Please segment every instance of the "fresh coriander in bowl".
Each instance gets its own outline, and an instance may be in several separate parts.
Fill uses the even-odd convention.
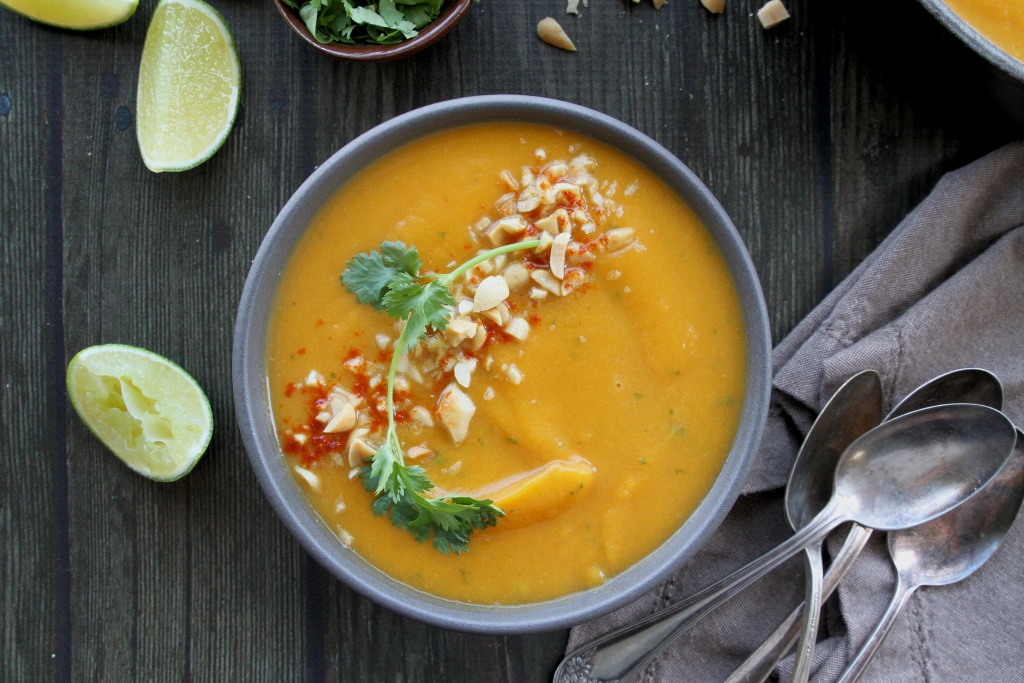
[[[406,2],[399,0],[273,0],[280,14],[294,31],[306,42],[319,50],[337,58],[361,61],[384,61],[411,55],[433,44],[450,31],[465,15],[474,0],[429,0]]]

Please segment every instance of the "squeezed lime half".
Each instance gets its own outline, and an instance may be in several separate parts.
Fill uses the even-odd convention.
[[[213,417],[208,398],[196,381],[183,369],[168,359],[144,349],[120,344],[109,344],[89,347],[79,352],[70,362],[67,374],[67,389],[72,404],[81,419],[106,447],[137,473],[157,481],[175,481],[192,470],[207,448],[213,432]]]
[[[137,137],[144,164],[154,172],[188,170],[209,159],[224,144],[236,117],[239,103],[241,71],[233,37],[219,13],[201,0],[159,0],[147,31],[141,59],[137,95]]]

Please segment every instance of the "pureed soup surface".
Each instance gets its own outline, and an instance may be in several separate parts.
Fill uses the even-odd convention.
[[[1019,60],[1024,61],[1024,3],[1020,0],[946,0],[946,5],[967,23],[1005,52]]]
[[[520,123],[488,123],[448,130],[411,143],[364,170],[338,191],[309,227],[281,278],[268,340],[268,375],[281,446],[299,484],[325,522],[357,553],[398,580],[434,595],[472,603],[514,604],[547,600],[597,585],[651,553],[689,517],[712,486],[732,445],[744,399],[746,364],[745,329],[737,292],[715,242],[689,207],[645,167],[615,149],[575,133]],[[472,534],[466,553],[445,555],[372,513],[372,499],[348,460],[353,432],[323,434],[331,395],[367,396],[360,418],[373,432],[362,440],[375,446],[383,441],[382,414],[376,411],[397,333],[394,319],[359,304],[338,279],[352,255],[378,248],[385,239],[417,246],[427,271],[448,272],[491,244],[488,226],[510,211],[507,194],[525,172],[540,174],[555,161],[597,162],[589,172],[600,184],[605,211],[596,211],[593,195],[582,203],[604,218],[599,226],[572,224],[573,242],[589,243],[594,259],[566,257],[565,283],[575,270],[587,283],[561,297],[532,279],[507,298],[511,317],[528,321],[528,337],[521,341],[490,324],[485,345],[476,351],[470,338],[448,354],[479,359],[466,388],[458,384],[450,371],[423,384],[401,381],[405,421],[397,428],[404,448],[423,444],[430,454],[417,460],[440,490],[492,497],[507,513],[494,528]],[[458,447],[436,411],[439,394],[453,383],[476,405],[466,436]],[[602,237],[617,229],[628,244]],[[509,256],[536,259],[529,250]]]

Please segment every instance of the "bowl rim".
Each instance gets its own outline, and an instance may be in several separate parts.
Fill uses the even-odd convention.
[[[338,150],[305,180],[278,214],[254,257],[239,303],[234,335],[232,365],[235,408],[243,443],[262,490],[289,531],[324,568],[360,594],[400,614],[428,624],[461,631],[507,635],[561,629],[597,618],[629,603],[660,584],[703,546],[733,505],[753,465],[767,415],[771,385],[771,339],[766,305],[756,272],[741,237],[719,202],[687,166],[654,140],[614,118],[576,104],[541,97],[486,95],[439,102],[408,112],[367,131]],[[299,490],[282,457],[273,420],[266,369],[265,343],[271,306],[280,274],[310,221],[339,186],[383,154],[438,130],[487,121],[523,121],[572,130],[610,145],[646,165],[681,196],[698,215],[716,241],[736,283],[748,335],[748,374],[744,406],[730,453],[711,490],[687,521],[649,555],[599,586],[551,600],[517,605],[488,605],[465,603],[433,596],[395,580],[341,544]]]
[[[280,0],[273,0],[275,6],[287,25],[304,41],[321,52],[340,59],[369,62],[393,60],[414,54],[434,44],[452,30],[466,15],[474,0],[451,0],[441,14],[414,37],[397,43],[384,45],[348,45],[340,43],[322,44],[314,38],[296,11],[286,5]]]
[[[992,65],[1004,72],[1024,86],[1024,62],[1008,53],[985,36],[961,17],[942,0],[919,0],[926,10],[948,30],[969,48]]]

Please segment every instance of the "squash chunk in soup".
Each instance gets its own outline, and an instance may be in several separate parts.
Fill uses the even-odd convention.
[[[686,521],[713,485],[733,442],[743,404],[746,370],[745,328],[737,293],[717,245],[689,207],[645,167],[615,149],[571,132],[518,123],[490,123],[452,129],[415,141],[368,167],[336,192],[311,224],[281,278],[268,340],[268,376],[283,455],[320,516],[352,550],[397,579],[437,596],[473,603],[514,604],[552,599],[599,584],[652,552]],[[507,513],[493,528],[474,532],[464,553],[444,555],[372,511],[373,494],[364,489],[357,467],[381,442],[387,427],[386,376],[401,325],[347,293],[338,278],[352,257],[391,240],[418,247],[425,271],[449,272],[481,251],[527,239],[540,239],[542,246],[489,260],[451,285],[456,303],[446,332],[430,334],[401,360],[395,386],[396,421],[407,464],[423,467],[436,488],[430,495],[490,498]]]

